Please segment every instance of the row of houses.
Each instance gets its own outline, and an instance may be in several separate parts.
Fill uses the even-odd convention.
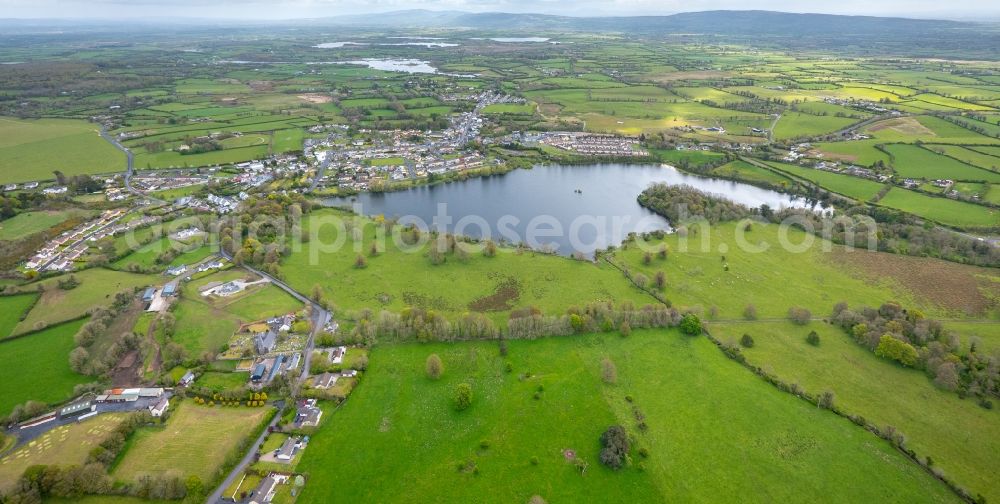
[[[538,134],[538,143],[551,146],[579,154],[593,156],[638,157],[648,156],[648,151],[639,147],[639,140],[636,138],[575,132],[556,132]]]
[[[74,263],[82,257],[93,243],[104,238],[130,230],[139,226],[155,222],[156,218],[148,217],[133,220],[127,223],[117,223],[128,212],[124,209],[113,209],[106,211],[99,217],[62,234],[46,243],[26,262],[25,267],[30,270],[67,271],[73,269]]]

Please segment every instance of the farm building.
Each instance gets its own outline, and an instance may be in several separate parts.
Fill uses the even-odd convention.
[[[90,401],[82,401],[65,406],[58,411],[58,418],[70,418],[77,417],[96,411],[96,406]]]
[[[157,290],[153,287],[148,287],[144,292],[142,299],[145,302],[151,302],[154,298]]]
[[[160,296],[166,297],[173,296],[177,294],[177,282],[176,281],[168,283],[164,286]]]
[[[149,407],[149,411],[153,417],[161,417],[166,410],[169,406],[169,399],[165,396],[161,396],[160,400],[156,404]]]
[[[272,380],[276,376],[280,369],[283,362],[284,362],[285,356],[280,355],[274,359],[274,363],[271,368],[270,372],[267,379],[268,382]]]
[[[189,370],[181,378],[178,383],[181,386],[187,386],[191,384],[194,380],[195,376],[193,372]]]
[[[252,382],[259,382],[263,378],[267,368],[264,362],[256,365],[251,373],[251,378],[250,376]]]

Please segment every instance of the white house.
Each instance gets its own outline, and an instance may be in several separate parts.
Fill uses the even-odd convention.
[[[168,409],[169,405],[169,401],[166,395],[163,395],[155,405],[149,407],[150,412],[153,417],[161,417],[166,410]]]

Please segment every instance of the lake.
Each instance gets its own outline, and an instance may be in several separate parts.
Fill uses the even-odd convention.
[[[488,40],[505,43],[535,42],[533,43],[545,42],[550,40],[550,38],[544,37],[494,37],[486,39]],[[483,40],[481,39],[474,39],[475,40]]]
[[[684,184],[753,207],[766,204],[775,209],[792,207],[805,208],[812,206],[805,199],[732,181],[702,177],[681,172],[672,166],[647,164],[594,164],[577,166],[547,165],[528,170],[515,170],[504,175],[478,178],[387,193],[363,193],[351,198],[330,198],[322,201],[329,206],[354,206],[357,213],[400,218],[401,222],[475,237],[526,243],[533,248],[549,247],[564,255],[579,252],[589,255],[598,249],[620,244],[630,232],[645,232],[671,229],[668,221],[637,204],[637,195],[652,183]]]

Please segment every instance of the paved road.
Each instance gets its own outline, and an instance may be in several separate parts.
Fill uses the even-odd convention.
[[[334,154],[333,150],[329,150],[324,160],[317,169],[316,174],[309,188],[304,192],[310,192],[314,191],[320,182],[325,173],[333,159],[334,158]]]
[[[131,180],[134,173],[134,154],[127,148],[111,135],[107,131],[106,127],[102,126],[100,130],[100,136],[119,150],[126,154],[127,160],[127,164],[124,179],[125,187],[128,191],[136,196],[149,199],[157,202],[166,203],[166,201],[150,196],[132,187]]]
[[[309,376],[309,372],[311,365],[311,356],[315,346],[315,337],[332,318],[333,314],[311,299],[303,295],[286,284],[282,281],[266,273],[246,265],[242,267],[260,276],[269,280],[275,285],[284,290],[303,303],[311,306],[312,322],[312,330],[307,341],[306,347],[303,352],[304,362],[302,374],[300,376],[300,381],[304,381]],[[219,250],[221,255],[232,261],[232,257],[224,251]]]
[[[829,135],[838,136],[838,137],[852,131],[858,130],[872,123],[895,117],[906,117],[904,116],[878,115],[866,120],[850,125],[843,129]]]
[[[246,265],[242,265],[242,267],[268,280],[302,302],[311,306],[312,320],[313,327],[303,351],[303,369],[299,378],[300,382],[308,379],[311,363],[311,356],[315,347],[315,337],[329,321],[332,317],[331,313],[314,301],[303,295],[280,280],[266,273]],[[247,467],[266,436],[267,428],[264,433],[250,449],[241,462],[234,468],[223,482],[206,501],[210,504],[221,502],[223,491],[236,480]],[[220,255],[231,261],[233,257],[225,251],[220,249]],[[281,415],[276,415],[269,427],[275,425]]]
[[[234,483],[237,478],[241,477],[244,470],[252,463],[254,458],[267,436],[271,428],[275,426],[282,416],[278,413],[270,422],[234,469],[230,473],[218,488],[207,498],[206,502],[212,504],[222,502],[231,502],[223,499],[223,494],[224,490]],[[282,402],[278,402],[274,405],[280,409],[283,404]]]
[[[7,434],[17,437],[17,442],[13,449],[22,445],[44,434],[49,431],[61,426],[76,423],[76,418],[69,418],[57,419],[34,426],[21,429],[17,427],[8,430]],[[155,404],[160,398],[141,398],[134,402],[120,403],[100,403],[96,404],[96,410],[99,416],[106,413],[123,412],[128,412],[144,410]],[[168,398],[172,395],[170,392],[165,392]]]

